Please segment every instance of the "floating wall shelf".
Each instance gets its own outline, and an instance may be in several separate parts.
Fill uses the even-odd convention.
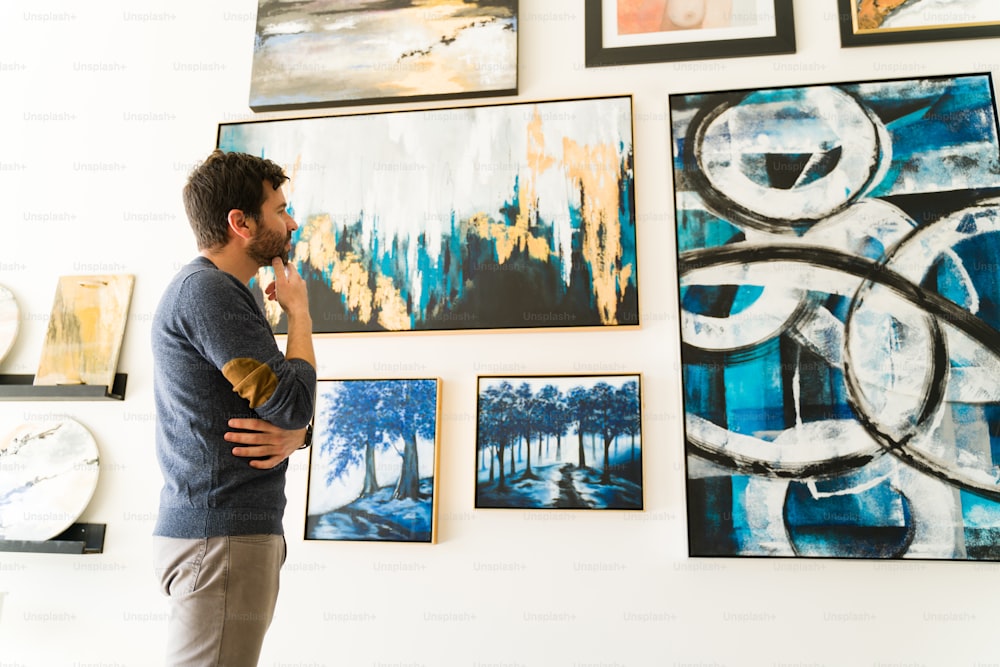
[[[0,375],[0,401],[84,401],[107,400],[124,400],[127,377],[127,373],[116,373],[113,384],[110,388],[102,385],[33,385],[34,375]]]
[[[19,552],[83,554],[103,553],[106,528],[106,524],[84,523],[74,523],[66,531],[51,539],[43,541],[21,540],[0,540],[0,552]]]

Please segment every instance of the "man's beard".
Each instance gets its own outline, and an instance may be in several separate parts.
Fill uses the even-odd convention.
[[[291,238],[290,234],[284,236],[268,229],[262,229],[260,233],[252,238],[247,250],[248,255],[260,266],[270,266],[274,257],[280,257],[284,264],[288,264],[288,254],[286,249]]]

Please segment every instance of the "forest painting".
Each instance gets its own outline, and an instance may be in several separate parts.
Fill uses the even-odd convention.
[[[565,509],[643,509],[640,380],[638,375],[575,376],[482,376],[478,377],[476,496],[476,508]]]
[[[692,556],[770,556],[893,559],[1000,560],[1000,179],[997,119],[992,80],[988,74],[963,75],[671,96],[686,452],[689,552]]]
[[[219,148],[265,156],[283,166],[290,179],[284,190],[297,225],[290,260],[307,282],[316,333],[622,326],[639,324],[632,158],[631,97],[609,98],[226,124],[219,126]],[[280,307],[263,300],[258,283],[270,282],[268,266],[253,286],[277,334],[288,331]]]
[[[435,542],[436,473],[440,382],[435,379],[379,379],[375,380],[322,380],[318,382],[314,434],[309,473],[305,538],[311,540]]]

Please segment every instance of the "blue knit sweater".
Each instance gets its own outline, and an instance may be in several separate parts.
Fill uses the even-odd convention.
[[[284,490],[287,460],[270,470],[259,470],[249,465],[249,459],[232,455],[233,444],[223,440],[230,417],[258,417],[286,429],[303,428],[313,416],[316,386],[316,371],[306,360],[286,359],[276,344],[271,328],[249,289],[230,273],[217,269],[209,259],[200,256],[182,268],[168,286],[154,315],[152,331],[157,455],[164,481],[154,534],[167,537],[196,538],[226,535],[283,534],[282,520],[286,501]]]

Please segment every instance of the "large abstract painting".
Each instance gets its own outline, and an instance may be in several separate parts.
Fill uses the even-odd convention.
[[[990,75],[982,74],[671,96],[690,554],[696,556],[779,556],[999,560],[1000,552],[1000,179],[995,99]]]
[[[440,382],[435,379],[320,380],[318,384],[314,443],[312,448],[309,476],[305,538],[311,540],[344,540],[418,542],[435,542],[436,479]]]
[[[72,385],[76,384],[113,386],[120,353],[123,342],[134,282],[134,275],[127,274],[61,276],[58,282],[38,369],[34,379],[34,385]]]
[[[478,383],[476,481],[476,508],[557,509],[615,509],[638,510],[643,508],[640,379],[639,375],[591,376],[479,376]]]
[[[620,97],[227,124],[219,126],[218,147],[263,156],[282,165],[291,178],[285,192],[299,228],[294,232],[291,260],[308,282],[315,332],[387,331],[619,326],[638,324],[636,254],[632,159],[631,97]],[[287,331],[280,309],[271,302],[264,304],[277,334]]]
[[[259,0],[249,106],[257,111],[400,101],[508,95],[517,94],[518,0],[311,0],[303,3],[284,0]]]

